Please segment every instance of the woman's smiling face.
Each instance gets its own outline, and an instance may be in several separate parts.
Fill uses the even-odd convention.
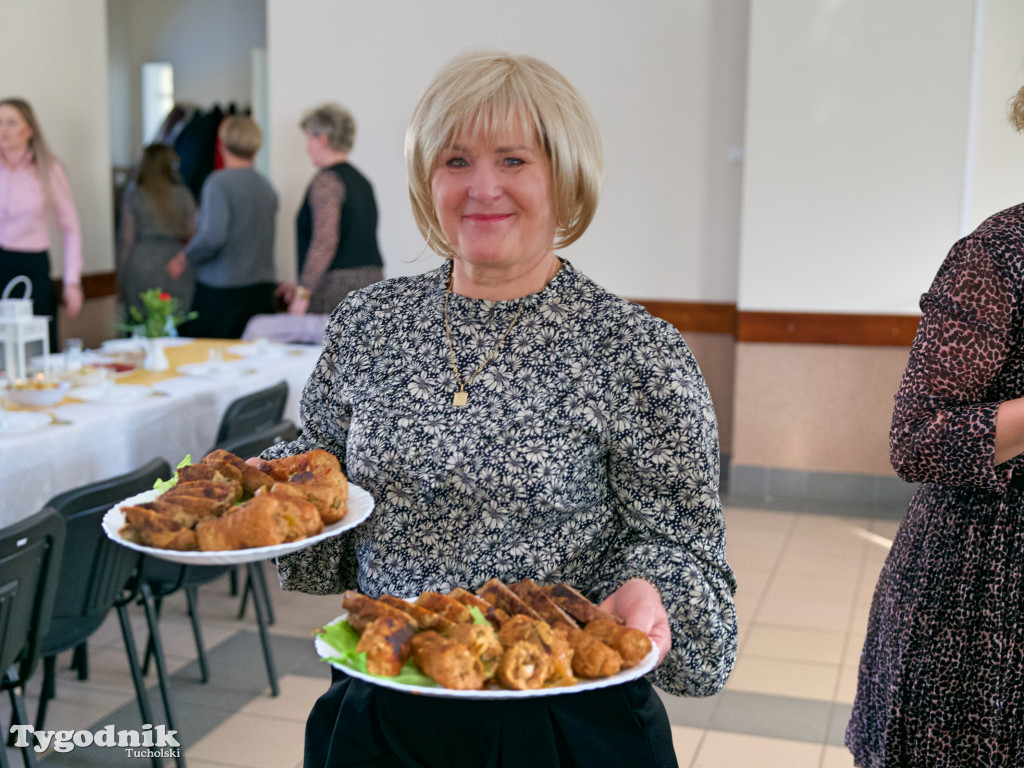
[[[552,198],[551,162],[534,133],[525,131],[514,121],[516,127],[499,130],[489,137],[480,132],[464,131],[457,134],[450,147],[442,151],[438,165],[430,180],[434,207],[443,232],[459,260],[464,259],[479,268],[495,267],[500,269],[531,264],[552,255],[556,225],[555,207]]]

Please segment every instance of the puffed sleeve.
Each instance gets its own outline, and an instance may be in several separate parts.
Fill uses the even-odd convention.
[[[716,417],[706,383],[683,338],[669,324],[653,320],[638,330],[632,344],[631,383],[617,405],[608,474],[617,514],[625,520],[628,533],[620,538],[606,555],[597,593],[603,598],[634,576],[648,580],[659,590],[669,618],[673,648],[654,673],[654,683],[671,694],[706,697],[722,689],[735,661],[737,636],[734,596],[737,584],[725,556],[725,523],[719,496],[719,453]]]
[[[922,317],[896,398],[890,434],[890,457],[898,476],[910,482],[930,482],[1004,490],[1012,472],[1012,464],[994,465],[995,420],[1000,398],[992,393],[1006,359],[1015,309],[1014,288],[990,250],[998,244],[983,236],[968,236],[954,245],[921,303]]]
[[[260,454],[263,459],[278,458],[316,449],[327,450],[339,458],[343,470],[347,470],[345,449],[351,416],[351,409],[340,390],[343,363],[350,340],[350,332],[343,322],[347,315],[348,301],[343,301],[330,318],[325,333],[323,351],[304,389],[300,403],[300,414],[303,426],[302,433],[297,440],[272,446]],[[357,567],[351,535],[341,534],[277,559],[280,585],[285,589],[318,594],[338,593],[355,586]]]

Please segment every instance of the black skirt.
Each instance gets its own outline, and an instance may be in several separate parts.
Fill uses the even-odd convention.
[[[410,694],[362,682],[332,668],[332,685],[316,703],[307,721],[304,768],[527,768],[618,768],[678,768],[665,707],[646,678],[587,692],[513,700],[462,700]]]
[[[238,287],[218,288],[196,283],[191,309],[199,313],[197,318],[182,325],[178,330],[180,335],[201,338],[222,338],[237,339],[241,337],[247,323],[254,315],[274,313],[274,283],[261,283]]]

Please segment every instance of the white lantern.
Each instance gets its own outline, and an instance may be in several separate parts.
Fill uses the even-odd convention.
[[[31,284],[26,276],[18,276],[9,282],[0,297],[0,344],[3,350],[2,360],[8,379],[27,379],[27,361],[32,353],[30,347],[37,344],[41,345],[41,353],[46,360],[49,354],[49,317],[32,315]],[[10,293],[20,282],[25,284],[25,296],[21,298],[10,298]]]

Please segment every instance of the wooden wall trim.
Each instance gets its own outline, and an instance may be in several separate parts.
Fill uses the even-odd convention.
[[[738,311],[735,305],[727,304],[634,299],[653,315],[671,323],[683,333],[715,333],[731,335],[739,342],[756,343],[828,344],[866,346],[894,346],[907,347],[912,343],[920,318],[916,315],[884,315]]]
[[[764,312],[744,312],[738,314],[736,339],[741,342],[806,343],[872,346],[909,346],[912,342],[920,320],[919,316]]]
[[[811,343],[870,346],[910,346],[916,332],[920,316],[768,312],[737,311],[736,304],[638,299],[631,300],[642,305],[653,315],[669,322],[683,333],[706,333],[730,335],[740,342],[792,343],[797,344]],[[85,298],[92,299],[115,295],[117,288],[115,272],[85,274],[82,281]],[[60,284],[59,279],[54,284],[59,296]]]

